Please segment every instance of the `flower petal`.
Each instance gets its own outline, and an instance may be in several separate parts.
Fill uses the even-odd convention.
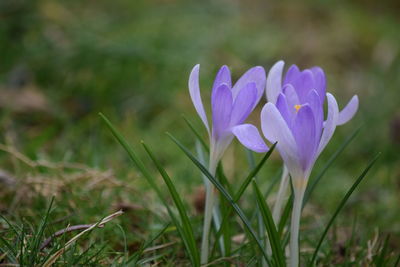
[[[250,69],[244,74],[241,77],[236,83],[233,87],[232,90],[233,98],[235,99],[239,92],[243,87],[249,83],[253,82],[256,84],[257,90],[257,98],[256,102],[254,106],[257,104],[264,92],[266,84],[266,76],[264,68],[260,66],[257,66]]]
[[[284,61],[280,60],[273,65],[268,74],[266,84],[266,93],[268,102],[275,104],[277,100],[279,93],[281,93],[282,89],[282,74],[284,65]]]
[[[310,69],[312,72],[314,76],[315,86],[316,87],[312,89],[315,89],[320,97],[321,103],[324,104],[326,89],[326,77],[324,71],[319,67],[314,67]]]
[[[254,104],[257,98],[257,90],[256,85],[253,81],[252,83],[248,83],[239,93],[235,99],[233,105],[231,117],[231,121],[230,125],[233,126],[243,123],[252,111],[254,106]]]
[[[222,84],[224,83],[228,85],[229,88],[231,88],[231,74],[229,68],[225,65],[223,66],[222,66],[218,72],[214,81],[213,87],[212,90],[213,91],[217,88]]]
[[[293,64],[294,65],[291,65],[286,73],[284,80],[283,86],[284,85],[290,83],[291,83],[296,79],[297,79],[301,72],[297,66]]]
[[[290,83],[294,87],[297,94],[299,98],[301,104],[305,103],[307,95],[311,90],[315,89],[315,83],[313,74],[310,70],[306,69],[306,70],[302,71],[300,75]]]
[[[297,146],[299,159],[302,167],[305,172],[310,169],[312,164],[315,160],[316,143],[316,136],[315,121],[313,112],[311,108],[307,103],[300,108],[294,121],[293,128],[293,133]]]
[[[338,105],[336,100],[332,94],[328,93],[325,95],[327,96],[328,104],[328,112],[327,119],[325,122],[324,128],[318,148],[317,152],[317,156],[321,153],[328,143],[333,135],[334,132],[336,127],[339,115]]]
[[[289,111],[289,109],[286,97],[284,94],[280,93],[276,102],[276,106],[279,111],[289,127],[289,128],[291,127],[293,118],[295,114],[293,112]]]
[[[318,142],[321,135],[321,134],[323,126],[323,117],[324,113],[323,108],[323,104],[321,104],[321,99],[316,90],[311,90],[313,91],[310,91],[307,97],[306,101],[310,106],[312,110],[314,115],[316,132],[316,136],[318,140]]]
[[[340,111],[338,120],[337,125],[342,125],[348,122],[354,116],[358,109],[359,104],[359,100],[357,95],[356,95],[352,97],[352,98],[346,106]]]
[[[197,112],[204,124],[208,132],[209,134],[210,132],[209,126],[207,118],[203,105],[200,93],[199,82],[199,70],[200,66],[198,63],[192,70],[189,78],[189,82],[188,84],[190,96],[195,108]]]
[[[231,117],[232,107],[232,93],[230,88],[226,84],[222,84],[217,88],[212,96],[212,111],[213,137],[217,140],[225,134],[229,127]]]
[[[287,102],[288,106],[290,112],[294,113],[296,112],[295,105],[299,105],[300,103],[300,101],[296,92],[294,88],[291,84],[288,84],[283,87],[283,93],[286,97]]]
[[[293,136],[288,126],[278,110],[275,105],[271,103],[267,103],[262,110],[261,115],[261,122],[262,130],[264,135],[271,143],[278,142],[277,147],[283,159],[291,174],[297,176],[301,175],[302,171],[298,157],[297,146]]]
[[[254,125],[248,124],[241,124],[243,125],[238,125],[232,128],[232,132],[237,138],[240,142],[243,145],[249,149],[259,153],[262,153],[268,151],[269,149],[260,135],[258,130]]]

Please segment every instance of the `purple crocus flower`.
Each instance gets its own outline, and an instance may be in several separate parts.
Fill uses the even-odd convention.
[[[223,153],[231,142],[234,136],[231,131],[239,125],[243,124],[246,119],[253,110],[261,98],[264,92],[266,83],[266,77],[264,68],[259,66],[250,69],[232,86],[230,70],[227,66],[222,66],[216,76],[212,89],[211,103],[212,119],[212,126],[211,131],[201,98],[199,84],[199,70],[200,66],[196,65],[192,70],[189,80],[189,89],[191,98],[196,110],[204,124],[208,132],[210,139],[211,147],[210,162],[212,157],[215,164],[219,161]]]
[[[209,172],[215,176],[216,167],[224,152],[231,142],[234,137],[233,130],[243,124],[246,119],[253,110],[261,98],[264,93],[266,82],[265,70],[261,67],[255,67],[248,70],[232,88],[231,75],[228,66],[222,66],[217,74],[213,85],[211,98],[212,124],[211,131],[201,98],[199,84],[199,70],[200,66],[196,65],[191,72],[189,80],[189,89],[191,98],[196,110],[204,124],[209,135],[210,141]],[[216,201],[215,190],[210,182],[206,180],[206,193],[204,219],[201,252],[201,264],[208,264],[209,236],[212,214]]]
[[[322,68],[315,67],[301,71],[296,65],[290,66],[282,82],[282,74],[284,65],[284,61],[279,61],[270,70],[267,80],[267,94],[268,102],[263,108],[261,114],[261,126],[264,136],[271,142],[278,142],[277,147],[292,178],[294,189],[294,199],[291,219],[290,242],[290,267],[299,267],[299,254],[298,241],[300,218],[303,198],[310,173],[316,160],[331,138],[337,125],[344,124],[354,116],[358,108],[358,97],[354,96],[340,113],[336,100],[332,94],[326,92],[326,78]],[[262,152],[268,149],[255,126],[247,124],[236,126],[233,132],[243,145],[257,152]],[[324,110],[325,94],[327,100],[328,108],[327,117],[324,122]]]
[[[315,67],[301,71],[296,65],[292,65],[288,70],[282,82],[282,74],[284,65],[284,61],[279,61],[270,70],[267,80],[267,96],[268,102],[261,111],[261,121],[262,131],[267,140],[271,142],[278,142],[277,147],[293,179],[307,180],[316,160],[331,138],[337,125],[341,125],[352,119],[358,108],[358,97],[354,96],[343,110],[339,112],[338,105],[333,95],[326,92],[326,78],[322,68]],[[250,149],[257,152],[263,152],[268,149],[254,125],[245,124],[237,127],[233,131],[241,143]],[[324,122],[324,109],[325,95],[328,103],[328,113]]]

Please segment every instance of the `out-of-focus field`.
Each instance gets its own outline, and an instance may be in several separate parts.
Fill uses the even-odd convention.
[[[381,158],[353,196],[336,223],[330,242],[332,248],[343,243],[356,217],[358,238],[364,241],[391,233],[390,246],[394,250],[400,251],[400,107],[400,5],[398,1],[244,1],[124,0],[106,1],[1,0],[0,9],[0,212],[12,222],[36,225],[44,213],[51,197],[55,196],[55,211],[50,215],[55,230],[70,224],[91,223],[121,208],[127,212],[117,220],[120,226],[96,230],[90,238],[107,243],[109,253],[126,250],[134,251],[153,229],[159,228],[165,212],[143,178],[137,174],[125,153],[112,137],[98,116],[98,111],[106,114],[139,152],[146,164],[150,162],[140,146],[142,138],[154,149],[192,211],[199,227],[201,216],[194,211],[193,200],[202,182],[200,174],[164,133],[169,131],[194,150],[194,137],[182,119],[182,113],[193,122],[205,138],[206,133],[191,104],[187,88],[187,81],[190,70],[197,63],[201,64],[201,89],[207,108],[213,77],[222,64],[229,65],[235,79],[251,66],[260,65],[268,69],[279,59],[285,60],[287,66],[294,63],[303,68],[318,65],[324,69],[328,78],[328,90],[336,96],[341,109],[355,93],[360,97],[360,108],[355,118],[344,126],[338,127],[334,137],[316,164],[314,176],[345,139],[361,126],[360,132],[324,176],[305,211],[302,236],[320,230],[342,197],[376,152],[382,152]],[[235,141],[224,158],[224,167],[230,180],[242,179],[248,170],[244,149]],[[281,162],[277,153],[258,175],[265,188],[279,171]],[[257,124],[261,105],[249,120]],[[241,205],[245,208],[252,204],[245,201]],[[0,223],[0,230],[6,227],[6,223]]]

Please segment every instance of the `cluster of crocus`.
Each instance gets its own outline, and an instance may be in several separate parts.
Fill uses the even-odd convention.
[[[224,152],[234,138],[233,130],[244,122],[257,105],[265,91],[266,79],[265,69],[261,67],[255,67],[250,69],[232,86],[230,70],[227,66],[222,66],[216,76],[212,89],[211,98],[212,120],[212,126],[211,131],[209,125],[207,116],[201,99],[199,83],[199,72],[200,66],[196,65],[191,72],[189,80],[189,90],[191,98],[197,112],[205,126],[209,135],[210,143],[209,170],[212,175],[215,175],[216,167]],[[201,254],[201,264],[207,263],[208,257],[208,242],[213,208],[215,204],[215,191],[209,181],[206,187],[206,197]]]
[[[210,167],[220,160],[223,152],[232,140],[234,134],[245,147],[260,153],[268,151],[268,147],[254,125],[242,124],[258,102],[266,84],[267,102],[261,112],[261,126],[262,132],[266,139],[272,143],[277,142],[277,148],[292,179],[295,196],[291,220],[290,266],[298,266],[298,235],[301,209],[304,194],[310,174],[316,160],[330,140],[337,126],[345,123],[353,117],[358,108],[358,97],[354,96],[340,113],[336,100],[332,94],[326,92],[326,76],[321,68],[315,67],[301,71],[296,65],[292,65],[288,70],[282,81],[284,62],[279,60],[271,69],[265,84],[264,71],[259,67],[253,68],[247,72],[231,90],[230,85],[230,74],[226,67],[221,68],[214,83],[212,98],[213,128],[210,137],[211,146],[210,161]],[[190,90],[192,99],[196,109],[210,133],[205,113],[199,96],[197,83],[198,75],[198,65],[192,72],[190,80]],[[324,119],[324,109],[325,97],[328,106],[326,119]]]

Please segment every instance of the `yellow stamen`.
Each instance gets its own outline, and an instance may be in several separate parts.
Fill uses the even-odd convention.
[[[297,113],[301,107],[301,105],[295,105],[294,107],[296,110]]]

